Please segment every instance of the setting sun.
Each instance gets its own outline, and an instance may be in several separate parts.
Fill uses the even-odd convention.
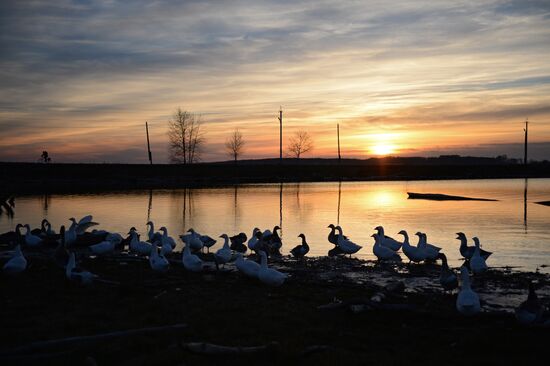
[[[386,155],[390,154],[394,152],[394,146],[386,144],[378,144],[380,145],[376,145],[371,148],[371,152],[376,155]]]

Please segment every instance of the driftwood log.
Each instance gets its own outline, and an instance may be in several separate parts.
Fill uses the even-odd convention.
[[[274,351],[279,348],[279,342],[272,342],[265,345],[255,346],[239,346],[235,347],[218,345],[209,343],[197,342],[186,343],[182,341],[181,346],[183,349],[192,353],[203,355],[238,355],[249,354],[266,353]]]

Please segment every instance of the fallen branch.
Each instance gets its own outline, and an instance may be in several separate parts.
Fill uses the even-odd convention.
[[[273,351],[279,347],[279,342],[272,342],[266,345],[241,347],[242,346],[235,347],[218,345],[209,343],[199,342],[194,342],[188,343],[182,342],[181,345],[182,348],[192,353],[204,355],[234,355],[251,354],[269,352]]]
[[[88,336],[80,336],[36,342],[10,350],[6,351],[0,353],[0,357],[10,356],[22,353],[30,353],[44,350],[48,352],[51,352],[53,348],[61,347],[66,348],[74,346],[79,346],[83,344],[105,341],[119,338],[123,338],[147,335],[152,335],[160,333],[181,331],[188,326],[185,324],[177,324],[175,325],[143,328],[120,331],[99,334]]]

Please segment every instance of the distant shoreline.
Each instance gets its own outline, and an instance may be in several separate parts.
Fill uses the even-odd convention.
[[[282,165],[278,159],[253,160],[238,162],[204,163],[188,165],[164,164],[153,165],[143,164],[78,164],[0,163],[0,196],[18,194],[87,192],[125,190],[134,189],[169,189],[189,187],[210,187],[257,183],[304,182],[373,181],[439,180],[472,179],[539,178],[550,178],[550,163],[545,161],[526,165],[505,163],[497,159],[479,158],[463,158],[450,161],[443,159],[430,160],[423,158],[397,158],[393,159],[345,160],[339,162],[334,159],[284,159]]]

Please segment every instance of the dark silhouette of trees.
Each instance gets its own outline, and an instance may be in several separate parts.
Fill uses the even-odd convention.
[[[235,163],[239,157],[243,154],[244,150],[245,141],[241,133],[238,129],[235,129],[231,135],[226,141],[225,146],[227,154],[234,159]]]
[[[202,123],[201,116],[191,113],[187,111],[183,111],[178,107],[169,123],[168,135],[170,143],[169,148],[169,158],[172,163],[191,164],[200,160],[200,155],[205,141],[204,134],[202,130]]]
[[[47,151],[43,151],[41,157],[40,156],[40,161],[44,163],[48,163],[51,162],[51,158],[50,158],[48,153]]]
[[[301,130],[295,133],[290,139],[288,147],[287,146],[288,154],[294,157],[299,159],[302,155],[312,150],[313,148],[313,141],[311,137],[307,131]]]

